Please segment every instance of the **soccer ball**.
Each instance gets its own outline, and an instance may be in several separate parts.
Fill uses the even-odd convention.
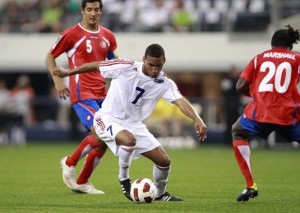
[[[130,194],[134,202],[143,203],[151,203],[155,198],[157,194],[157,189],[152,180],[151,180],[147,178],[139,178],[132,183],[131,186]]]

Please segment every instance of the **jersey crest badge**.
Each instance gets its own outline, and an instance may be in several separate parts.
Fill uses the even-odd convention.
[[[100,44],[100,45],[102,48],[106,48],[107,46],[106,42],[105,41],[101,41]]]
[[[157,83],[163,83],[165,81],[162,79],[154,79],[154,82]]]

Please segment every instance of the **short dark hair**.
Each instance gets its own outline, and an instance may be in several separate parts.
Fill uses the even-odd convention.
[[[293,48],[293,44],[297,44],[300,39],[300,35],[298,30],[293,29],[290,25],[286,25],[287,29],[280,29],[275,32],[272,37],[271,42],[272,47],[276,47],[280,46],[283,47],[287,47],[291,49]]]
[[[85,8],[87,3],[99,2],[101,12],[103,8],[103,5],[102,0],[82,0],[82,5],[81,6],[84,11]]]
[[[157,57],[158,58],[162,56],[165,58],[165,53],[163,47],[158,44],[152,44],[148,46],[145,52],[145,57],[144,55],[145,59],[147,56],[153,57]]]

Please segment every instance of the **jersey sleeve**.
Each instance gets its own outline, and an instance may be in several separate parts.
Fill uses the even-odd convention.
[[[176,100],[182,98],[183,98],[183,97],[178,88],[175,82],[172,80],[168,78],[166,78],[169,85],[167,89],[163,95],[162,94],[162,98],[166,100],[171,103],[172,103]]]
[[[252,59],[244,69],[240,76],[242,78],[243,78],[250,84],[252,81],[253,74],[256,68],[257,62],[257,55],[256,57]]]
[[[118,58],[117,46],[117,42],[114,34],[109,30],[108,29],[110,41],[110,47],[108,51],[107,58],[107,59],[112,60],[110,59]]]
[[[62,54],[63,53],[67,52],[70,48],[71,50],[71,44],[72,38],[69,33],[69,30],[65,30],[67,31],[62,32],[61,36],[60,36],[52,47],[50,51],[50,52],[55,58]]]
[[[102,61],[99,68],[101,75],[105,78],[117,78],[120,74],[122,72],[125,70],[129,69],[134,63],[133,61],[124,60],[120,59],[116,59],[112,60]]]

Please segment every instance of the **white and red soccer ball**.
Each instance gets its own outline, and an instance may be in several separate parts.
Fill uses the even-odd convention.
[[[131,187],[130,194],[134,202],[145,203],[150,203],[154,200],[157,195],[157,189],[152,180],[151,180],[147,178],[138,178],[140,179],[136,179],[131,185]]]

